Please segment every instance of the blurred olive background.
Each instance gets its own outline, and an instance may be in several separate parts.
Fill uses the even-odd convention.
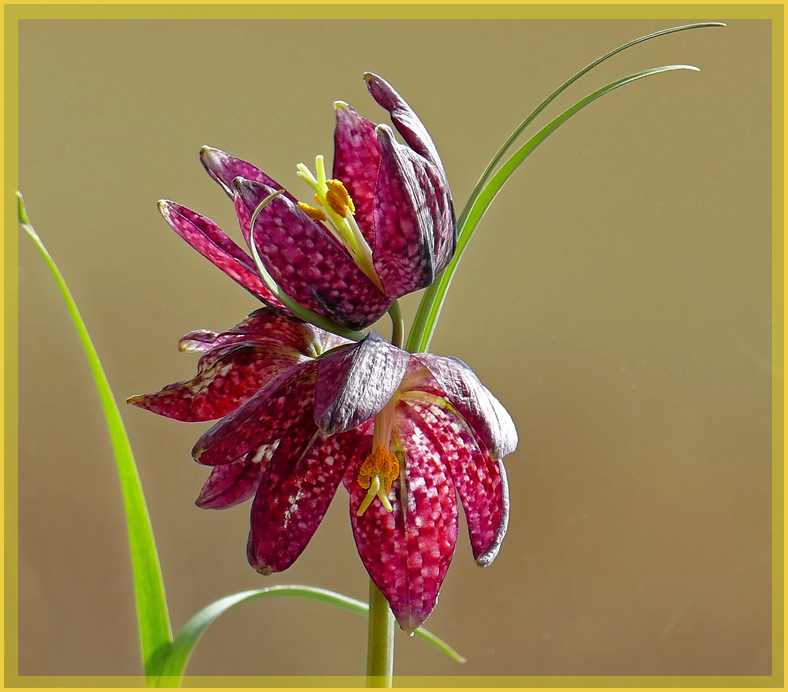
[[[771,374],[770,24],[764,20],[731,20],[728,27],[682,33],[637,47],[594,71],[538,121],[542,124],[588,92],[620,76],[665,63],[694,63],[703,71],[664,74],[624,88],[591,105],[541,146],[509,183],[480,226],[453,285],[431,350],[464,359],[510,410],[518,425],[521,446],[507,460],[512,496],[511,526],[497,562],[484,571],[474,565],[463,523],[453,564],[427,626],[469,657],[460,667],[420,640],[396,634],[396,673],[407,675],[737,675],[770,673]],[[296,165],[333,152],[333,100],[345,99],[373,121],[387,120],[365,91],[362,71],[373,70],[392,82],[423,119],[441,151],[459,211],[486,163],[521,119],[566,78],[599,55],[633,38],[686,20],[380,20],[131,21],[23,20],[20,29],[19,183],[34,224],[64,273],[85,318],[118,400],[193,376],[197,358],[177,351],[178,337],[195,328],[227,329],[259,304],[178,238],[157,213],[158,198],[174,199],[209,216],[240,241],[231,203],[199,166],[198,148],[207,143],[255,163],[303,198],[311,195],[296,176]],[[133,675],[139,672],[131,578],[120,492],[102,414],[88,369],[54,282],[31,243],[19,234],[19,504],[20,674]],[[305,553],[288,572],[263,579],[245,562],[248,505],[216,513],[192,504],[208,472],[190,459],[191,445],[208,425],[178,423],[123,405],[157,538],[174,628],[220,595],[274,584],[307,583],[366,600],[368,581],[351,539],[344,488]],[[364,672],[365,619],[309,601],[276,599],[244,605],[219,619],[197,647],[188,671],[195,675],[346,675]],[[404,306],[411,317],[418,297],[409,297]]]

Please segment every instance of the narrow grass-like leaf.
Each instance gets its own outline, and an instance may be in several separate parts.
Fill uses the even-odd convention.
[[[366,603],[325,589],[300,585],[279,585],[261,589],[237,593],[217,600],[196,613],[184,626],[174,641],[163,667],[157,687],[178,687],[181,682],[187,663],[196,644],[210,625],[221,615],[231,608],[242,603],[271,596],[290,596],[311,599],[343,608],[362,615],[368,615],[369,607]],[[467,660],[441,639],[426,630],[419,628],[414,633],[435,646],[455,661],[463,663]]]
[[[540,130],[522,145],[488,182],[469,209],[459,229],[457,250],[452,260],[435,282],[429,287],[422,298],[408,339],[407,350],[411,352],[425,351],[429,346],[448,288],[464,251],[476,227],[496,196],[515,171],[536,148],[554,131],[582,109],[600,97],[620,87],[643,78],[665,72],[677,70],[688,70],[699,71],[697,67],[685,65],[670,65],[645,70],[617,80],[595,91],[566,110]]]
[[[485,169],[469,197],[458,219],[458,225],[463,225],[468,212],[475,202],[492,173],[521,134],[536,117],[565,90],[583,76],[610,58],[636,45],[652,39],[687,30],[715,27],[725,27],[725,23],[717,22],[705,22],[667,28],[635,39],[612,50],[589,64],[567,80],[537,106],[520,124],[512,133],[495,155]]]
[[[33,241],[45,260],[58,285],[76,329],[98,391],[108,428],[120,479],[128,530],[142,656],[147,685],[154,686],[172,642],[170,624],[159,561],[151,525],[139,477],[127,433],[100,361],[84,322],[62,275],[29,220],[21,194],[17,193],[20,225]]]

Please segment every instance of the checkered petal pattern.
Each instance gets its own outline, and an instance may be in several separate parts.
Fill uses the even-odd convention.
[[[258,216],[255,223],[254,238],[258,252],[266,268],[281,289],[300,304],[329,319],[352,329],[359,329],[376,321],[390,308],[393,300],[386,297],[323,225],[311,219],[288,198],[278,197],[269,203]],[[237,177],[233,182],[236,212],[245,234],[248,235],[251,218],[259,204],[275,190],[267,185]]]
[[[360,517],[356,514],[367,492],[357,483],[351,483],[350,500],[350,514],[356,545],[360,556],[371,578],[387,599],[400,626],[407,632],[412,632],[426,619],[436,604],[440,588],[453,555],[458,530],[456,488],[442,458],[442,449],[435,436],[421,417],[412,414],[410,405],[402,403],[397,408],[399,414],[394,433],[394,443],[400,462],[400,476],[394,482],[390,500],[394,511],[388,513],[380,502],[374,502]],[[351,475],[357,475],[360,466],[353,468]]]
[[[250,452],[240,459],[230,463],[213,467],[195,503],[199,507],[206,509],[224,509],[236,506],[252,498],[257,490],[264,469],[277,447],[277,442],[259,448]]]
[[[183,421],[204,421],[222,418],[236,409],[280,373],[305,360],[327,342],[339,339],[310,325],[290,320],[268,308],[260,308],[241,323],[224,332],[218,333],[207,330],[196,330],[184,336],[179,343],[181,350],[202,353],[196,376],[188,380],[170,384],[158,392],[130,397],[128,403],[164,416]]]
[[[251,512],[251,525],[247,548],[248,561],[259,572],[265,575],[288,568],[305,549],[321,522],[349,464],[369,453],[371,425],[342,434],[329,437],[320,432],[312,420],[307,417],[299,424],[290,429],[262,474]]]

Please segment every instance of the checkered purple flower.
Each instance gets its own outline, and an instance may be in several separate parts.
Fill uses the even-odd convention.
[[[205,168],[233,200],[246,244],[254,243],[263,264],[280,289],[299,304],[340,325],[357,331],[381,318],[397,298],[430,285],[448,263],[456,250],[457,230],[450,190],[441,160],[429,134],[411,108],[385,80],[368,72],[364,77],[374,100],[388,112],[405,145],[398,142],[389,126],[372,124],[344,102],[336,102],[335,152],[332,177],[328,180],[322,155],[317,157],[315,173],[300,163],[298,174],[312,189],[315,198],[308,205],[287,192],[269,202],[256,218],[253,233],[249,225],[259,204],[282,186],[255,166],[216,149],[204,147],[200,157]],[[262,280],[252,257],[239,247],[211,220],[173,201],[160,201],[160,211],[174,230],[197,250],[269,306],[288,312]]]
[[[220,334],[200,330],[184,337],[182,348],[203,353],[196,378],[169,386],[157,393],[130,398],[130,403],[178,420],[221,419],[195,443],[193,458],[213,469],[197,503],[206,508],[230,507],[253,497],[248,548],[249,563],[263,575],[284,570],[296,560],[313,536],[340,484],[348,489],[351,523],[358,551],[368,573],[389,602],[402,629],[412,631],[425,620],[433,608],[454,551],[457,536],[458,496],[466,517],[474,558],[481,567],[490,564],[497,555],[508,524],[508,490],[502,458],[516,449],[517,433],[509,414],[461,360],[424,353],[411,355],[373,333],[355,344],[308,325],[289,320],[269,309],[260,309],[240,325]]]

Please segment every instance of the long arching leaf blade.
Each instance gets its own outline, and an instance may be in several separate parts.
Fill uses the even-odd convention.
[[[686,65],[669,65],[642,71],[617,80],[595,91],[566,110],[540,130],[522,145],[488,182],[470,208],[460,228],[456,253],[452,260],[440,276],[427,290],[422,298],[408,339],[407,350],[411,352],[425,351],[429,346],[450,283],[474,230],[494,199],[515,171],[535,149],[563,124],[578,112],[597,99],[622,86],[659,73],[678,70],[688,70],[699,71],[698,67]]]
[[[97,388],[109,432],[121,485],[127,523],[142,656],[148,686],[154,686],[171,644],[171,630],[160,566],[151,525],[137,469],[126,430],[99,358],[80,313],[60,271],[29,220],[21,194],[17,193],[20,225],[33,241],[44,258],[60,289],[77,332]]]
[[[513,145],[530,123],[534,121],[542,111],[570,86],[586,74],[613,56],[641,43],[656,38],[683,31],[701,28],[720,27],[725,27],[725,23],[717,22],[704,22],[667,28],[635,39],[612,50],[589,64],[567,80],[537,106],[520,124],[511,134],[488,164],[470,195],[468,200],[459,217],[458,224],[462,225],[469,210],[476,200],[495,169]]]
[[[365,603],[321,588],[298,585],[278,585],[262,589],[237,593],[220,599],[203,608],[188,621],[176,638],[164,663],[157,687],[179,687],[188,661],[195,646],[209,626],[221,615],[233,607],[245,602],[272,596],[291,596],[312,599],[347,609],[358,614],[367,615],[370,607]],[[465,662],[465,658],[443,641],[428,631],[419,628],[414,633],[437,647],[457,662]]]

